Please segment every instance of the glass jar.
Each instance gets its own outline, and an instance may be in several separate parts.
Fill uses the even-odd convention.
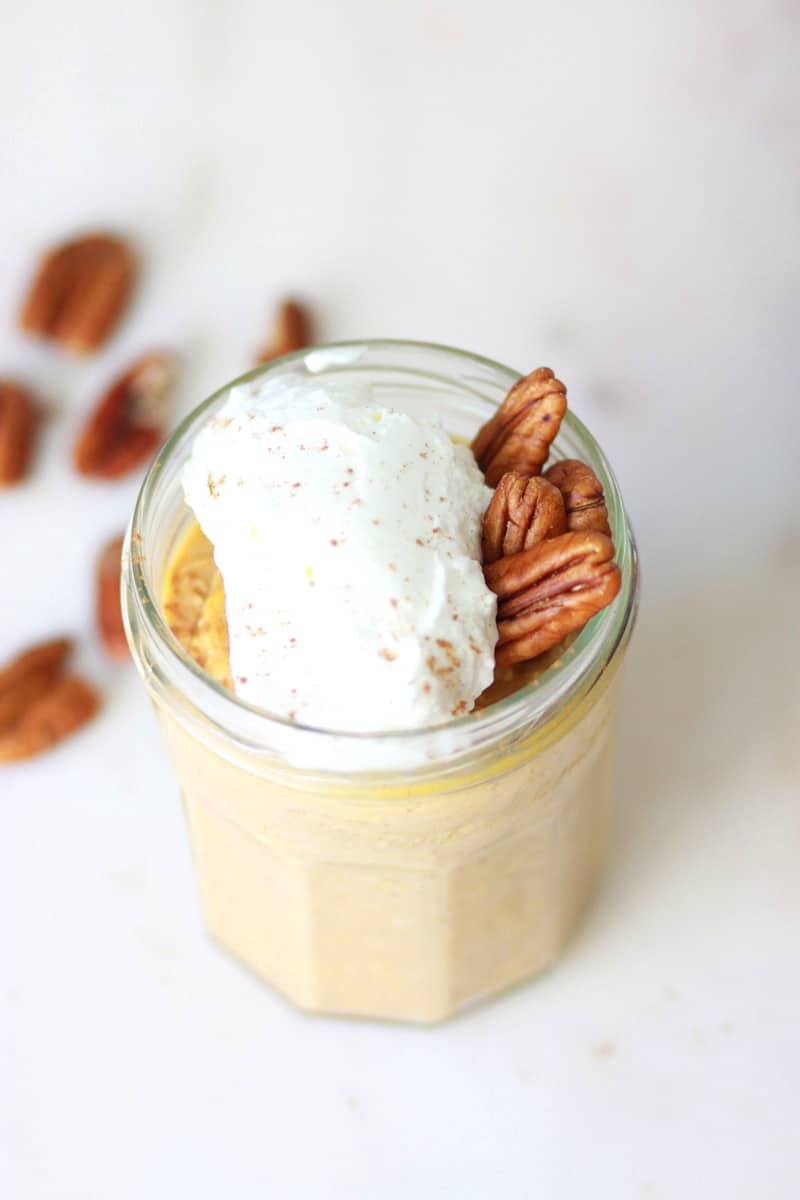
[[[144,482],[128,532],[123,560],[123,611],[133,656],[154,703],[182,792],[202,904],[211,934],[300,1008],[321,1012],[432,1022],[551,966],[566,943],[596,883],[605,856],[621,663],[635,618],[638,585],[636,547],[616,482],[600,448],[579,420],[568,412],[550,458],[578,457],[592,466],[604,486],[622,580],[619,597],[593,619],[541,679],[484,710],[433,728],[381,735],[340,733],[304,727],[250,706],[216,683],[186,654],[167,626],[161,607],[166,571],[193,518],[184,502],[179,478],[196,434],[224,403],[232,383],[197,408],[169,439]],[[351,383],[366,398],[420,415],[436,410],[452,436],[468,440],[503,398],[519,374],[491,361],[446,347],[397,341],[368,341],[301,351],[241,377],[337,378]]]

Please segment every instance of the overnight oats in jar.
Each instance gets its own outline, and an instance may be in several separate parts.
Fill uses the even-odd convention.
[[[202,906],[211,935],[296,1005],[317,1012],[432,1022],[535,974],[557,960],[599,878],[605,855],[621,665],[637,609],[637,559],[630,527],[610,466],[592,437],[566,407],[566,388],[544,368],[524,377],[498,364],[449,348],[379,340],[302,351],[252,371],[207,400],[178,428],[146,478],[129,530],[123,564],[123,610],[133,654],[156,708],[184,801]]]

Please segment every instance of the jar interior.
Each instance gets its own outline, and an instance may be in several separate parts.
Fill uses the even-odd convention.
[[[388,405],[422,418],[436,411],[449,434],[468,443],[479,426],[488,419],[519,375],[506,367],[447,348],[410,343],[368,342],[316,348],[258,368],[217,392],[187,418],[164,447],[143,486],[131,526],[133,588],[129,589],[152,638],[161,643],[150,664],[154,674],[191,698],[207,717],[230,732],[235,723],[250,746],[271,744],[276,726],[288,724],[281,717],[265,713],[232,696],[194,663],[170,631],[161,608],[166,571],[195,516],[183,500],[180,476],[198,430],[224,402],[233,387],[264,375],[297,380],[328,379],[350,386],[364,401]],[[477,725],[485,728],[479,740],[489,743],[502,727],[505,738],[523,736],[543,722],[579,688],[591,687],[631,629],[636,598],[636,555],[633,540],[614,476],[599,446],[577,418],[568,411],[551,452],[551,460],[576,456],[589,464],[603,483],[624,586],[614,603],[596,615],[578,635],[567,654],[536,683],[489,707],[437,728],[447,745],[475,746]],[[410,743],[438,731],[365,735],[310,730],[289,724],[293,734],[322,735],[384,745]],[[425,757],[429,759],[438,753],[432,740]],[[128,614],[131,626],[136,625],[136,614]]]

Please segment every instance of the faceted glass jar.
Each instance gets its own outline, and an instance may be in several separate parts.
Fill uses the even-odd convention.
[[[224,404],[232,383],[190,414],[163,449],[145,481],[129,528],[123,560],[123,613],[134,659],[153,700],[183,796],[202,906],[210,933],[298,1007],[319,1012],[432,1022],[537,973],[557,959],[595,886],[605,857],[621,662],[634,623],[638,585],[635,544],[615,479],[599,446],[576,417],[567,414],[550,458],[577,457],[591,465],[604,486],[622,580],[621,591],[538,680],[482,711],[420,731],[362,735],[303,727],[240,701],[195,665],[171,633],[161,611],[166,571],[193,519],[183,500],[179,477],[197,432]],[[417,414],[438,412],[451,435],[469,441],[519,376],[507,367],[453,349],[407,342],[373,341],[323,347],[278,360],[246,375],[346,380],[367,399]]]

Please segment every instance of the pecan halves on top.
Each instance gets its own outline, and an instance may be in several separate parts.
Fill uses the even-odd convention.
[[[511,470],[527,475],[538,475],[547,458],[550,445],[557,433],[567,406],[565,387],[548,368],[538,368],[513,386],[495,415],[478,432],[472,443],[473,453],[490,486],[494,486],[505,472]]]
[[[609,537],[595,531],[562,534],[508,557],[504,557],[486,567],[484,573],[488,585],[498,598],[498,642],[495,665],[502,667],[537,657],[580,628],[616,596],[621,582],[620,571],[614,563],[614,547]]]
[[[108,338],[121,315],[129,296],[136,271],[135,257],[129,246],[119,238],[106,233],[93,233],[63,244],[44,256],[20,314],[20,325],[25,330],[56,342],[68,349],[81,354],[94,351]]]
[[[255,359],[258,364],[264,363],[309,346],[311,342],[310,322],[307,312],[298,302],[287,298],[280,306],[275,317],[268,340]]]
[[[91,415],[76,444],[73,457],[76,468],[81,474],[98,478],[118,478],[149,459],[154,454],[163,438],[165,412],[177,375],[177,364],[171,356],[163,353],[151,353],[141,358],[113,383]]]
[[[567,532],[567,520],[561,491],[542,476],[527,477],[508,471],[500,479],[484,516],[482,539],[482,562],[486,566],[506,555],[512,555],[529,548],[541,541]]]
[[[611,532],[602,485],[592,470],[585,464],[577,460],[565,460],[554,463],[545,473],[545,478],[558,488],[564,499],[568,530],[573,531],[595,530],[610,536]]]
[[[40,417],[39,409],[25,388],[10,380],[0,380],[0,486],[11,486],[21,481],[27,474],[36,432]]]

